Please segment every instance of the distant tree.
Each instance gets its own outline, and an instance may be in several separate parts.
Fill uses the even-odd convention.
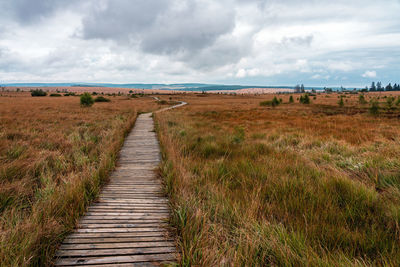
[[[299,84],[297,84],[294,89],[295,94],[296,93],[300,93],[301,92],[301,88]]]
[[[372,82],[370,89],[370,91],[376,91],[376,87],[375,82]]]
[[[305,92],[305,88],[303,84],[302,83],[300,87],[301,93],[304,93]]]
[[[385,88],[386,91],[393,91],[393,88],[390,82]]]
[[[311,91],[312,93],[316,93],[316,91],[313,87]]]
[[[377,86],[375,87],[377,87],[377,91],[384,91],[384,87],[383,89],[382,84],[381,82],[377,82]]]
[[[292,94],[289,98],[289,103],[293,103],[294,101]]]

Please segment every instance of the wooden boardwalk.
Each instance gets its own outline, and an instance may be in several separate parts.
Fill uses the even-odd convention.
[[[121,151],[117,167],[110,177],[110,181],[103,189],[97,202],[93,203],[80,221],[77,229],[65,239],[57,253],[55,265],[62,266],[84,265],[95,266],[152,266],[175,261],[177,257],[175,244],[173,238],[169,237],[165,227],[169,214],[168,199],[162,195],[162,185],[154,171],[158,166],[160,161],[160,150],[156,134],[154,130],[154,123],[150,113],[138,115],[134,128],[127,138]]]

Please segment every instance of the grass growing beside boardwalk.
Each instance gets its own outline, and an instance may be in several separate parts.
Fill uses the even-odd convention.
[[[96,197],[102,184],[106,181],[109,171],[113,169],[116,157],[125,135],[133,126],[137,112],[154,110],[158,106],[152,98],[133,99],[127,100],[123,97],[115,97],[111,103],[95,103],[91,108],[81,108],[78,98],[51,98],[47,97],[33,98],[22,93],[9,97],[0,97],[0,219],[1,235],[0,266],[50,265],[52,257],[59,243],[68,231],[74,227],[78,217],[83,213],[88,203]]]
[[[337,106],[337,98],[319,98],[308,106],[297,103],[267,109],[259,106],[260,101],[269,99],[257,97],[245,97],[209,96],[202,98],[183,99],[190,104],[178,110],[157,114],[158,129],[165,159],[160,171],[165,177],[166,189],[172,201],[173,215],[171,222],[176,228],[182,253],[182,265],[218,266],[223,265],[242,266],[295,265],[348,266],[371,265],[387,265],[398,266],[400,262],[400,123],[396,118],[396,111],[384,117],[370,115],[366,107],[361,112],[358,106],[358,96],[353,96],[343,109]]]

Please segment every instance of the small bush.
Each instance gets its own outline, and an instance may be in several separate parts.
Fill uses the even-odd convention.
[[[365,100],[365,96],[362,94],[360,95],[359,96],[359,103],[362,105],[366,104],[368,102]]]
[[[41,89],[35,89],[37,90],[32,90],[31,92],[31,96],[34,97],[38,97],[45,96],[48,94]]]
[[[305,96],[300,96],[300,98],[299,102],[303,104],[310,104],[310,99],[308,94],[303,95]]]
[[[138,96],[134,94],[133,94],[129,97],[134,98],[138,98]]]
[[[387,97],[386,101],[386,105],[388,109],[392,109],[393,107],[393,103],[394,105],[395,98],[391,96],[390,96],[388,97]]]
[[[340,100],[338,102],[339,107],[343,107],[344,105],[343,97],[340,97]]]
[[[48,96],[52,97],[61,97],[62,95],[58,93],[53,93]]]
[[[260,106],[270,106],[275,107],[279,105],[281,103],[280,100],[279,100],[275,97],[270,101],[264,101],[260,102]]]
[[[396,101],[396,106],[399,106],[400,104],[400,97],[399,95]]]
[[[95,98],[94,102],[110,102],[111,100],[102,96],[99,96]]]
[[[371,105],[369,109],[369,112],[373,115],[377,115],[379,112],[379,104],[377,100],[376,99],[372,99],[370,103]]]
[[[80,103],[82,106],[89,107],[93,105],[94,104],[94,100],[92,96],[88,93],[86,92],[80,96]]]
[[[65,93],[64,96],[75,96],[75,93],[73,92],[67,92],[69,93]]]
[[[168,104],[166,100],[162,100],[158,101],[159,104],[164,105]]]
[[[289,103],[293,103],[294,101],[292,94],[289,98]]]

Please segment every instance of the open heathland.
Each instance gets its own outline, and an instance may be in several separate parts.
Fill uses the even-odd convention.
[[[172,203],[173,212],[171,223],[176,229],[179,241],[182,265],[209,266],[261,266],[276,265],[283,266],[316,265],[321,266],[400,265],[400,102],[396,93],[391,93],[343,94],[318,94],[299,95],[237,96],[202,94],[181,96],[190,105],[155,116],[163,152],[164,162],[159,173],[165,177],[166,189]],[[259,104],[272,102],[275,96],[280,105]]]

